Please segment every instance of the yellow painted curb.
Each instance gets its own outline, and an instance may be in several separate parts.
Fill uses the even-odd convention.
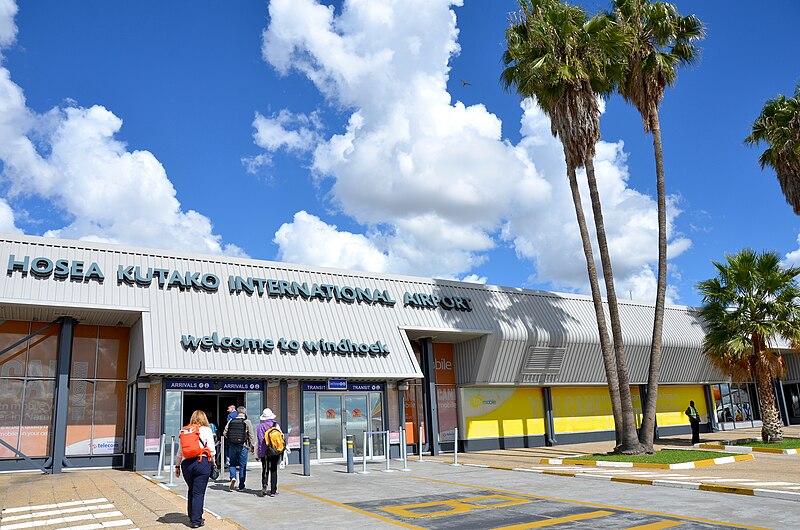
[[[616,476],[611,478],[611,482],[618,482],[635,484],[652,485],[654,480],[650,479],[646,479],[627,477]]]
[[[722,493],[729,493],[746,495],[753,496],[755,495],[752,488],[747,488],[735,486],[727,486],[721,485],[707,484],[701,483],[699,489],[705,491],[717,492]]]

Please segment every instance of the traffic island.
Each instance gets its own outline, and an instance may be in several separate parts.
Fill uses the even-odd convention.
[[[707,443],[695,444],[695,447],[703,449],[712,449],[740,453],[749,453],[756,452],[761,453],[791,455],[796,455],[800,449],[800,439],[796,438],[786,438],[780,442],[768,444],[764,443],[757,439],[734,440],[711,443]]]
[[[733,463],[738,461],[753,460],[752,454],[733,454],[722,452],[698,451],[671,449],[664,449],[652,454],[640,455],[602,454],[588,455],[575,458],[561,459],[546,458],[540,460],[540,464],[555,465],[571,465],[605,467],[667,469],[690,469],[709,466]]]

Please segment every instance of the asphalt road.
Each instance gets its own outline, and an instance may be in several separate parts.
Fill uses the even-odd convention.
[[[208,488],[206,508],[249,529],[272,528],[426,528],[430,529],[469,528],[523,529],[544,527],[577,529],[618,528],[656,529],[678,527],[682,529],[743,528],[797,528],[800,509],[797,502],[765,498],[590,480],[466,466],[451,466],[443,463],[409,461],[410,471],[382,472],[383,464],[369,464],[370,474],[346,474],[343,464],[312,465],[312,477],[303,477],[301,466],[291,466],[279,474],[279,495],[273,498],[260,496],[260,467],[250,467],[245,492],[229,492],[226,474]],[[185,487],[181,480],[174,489],[183,494]]]

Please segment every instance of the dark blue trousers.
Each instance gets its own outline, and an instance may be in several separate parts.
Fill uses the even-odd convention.
[[[211,475],[211,464],[209,460],[203,457],[203,458],[184,459],[181,463],[181,468],[184,479],[188,486],[187,503],[187,512],[191,523],[199,525],[202,521],[203,507],[206,488]]]

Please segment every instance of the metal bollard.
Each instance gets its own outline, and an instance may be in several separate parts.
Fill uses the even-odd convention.
[[[165,452],[166,447],[165,446],[166,441],[165,439],[166,435],[163,432],[160,438],[159,455],[157,473],[154,478],[160,479],[164,478],[163,471]]]
[[[368,474],[367,467],[367,431],[364,431],[363,436],[362,462],[362,471],[358,472],[361,474]]]
[[[311,476],[310,463],[310,440],[308,436],[303,436],[302,442],[303,470],[303,476]]]
[[[392,472],[395,471],[391,469],[390,458],[390,446],[389,442],[390,440],[389,436],[390,432],[388,430],[383,433],[385,441],[385,447],[384,445],[385,455],[385,467],[384,472]]]
[[[418,443],[419,453],[419,460],[422,461],[423,459],[423,454],[422,456],[423,450],[422,445],[422,439],[423,429],[421,425],[420,424],[419,431]]]
[[[220,469],[224,471],[226,462],[225,443],[225,437],[220,437],[220,451],[221,453],[220,458],[221,460]]]
[[[169,481],[166,486],[175,486],[174,478],[175,466],[175,438],[174,434],[171,438],[171,447],[170,452],[171,450],[170,461],[170,468]]]
[[[347,473],[354,473],[354,465],[353,461],[354,453],[354,435],[346,435],[346,444],[347,450],[346,454],[347,460]]]
[[[401,450],[401,454],[403,465],[400,471],[411,471],[408,467],[407,452],[407,447],[406,432],[403,427],[400,432]]]
[[[452,465],[455,466],[459,466],[458,461],[458,427],[454,428],[454,461]]]

